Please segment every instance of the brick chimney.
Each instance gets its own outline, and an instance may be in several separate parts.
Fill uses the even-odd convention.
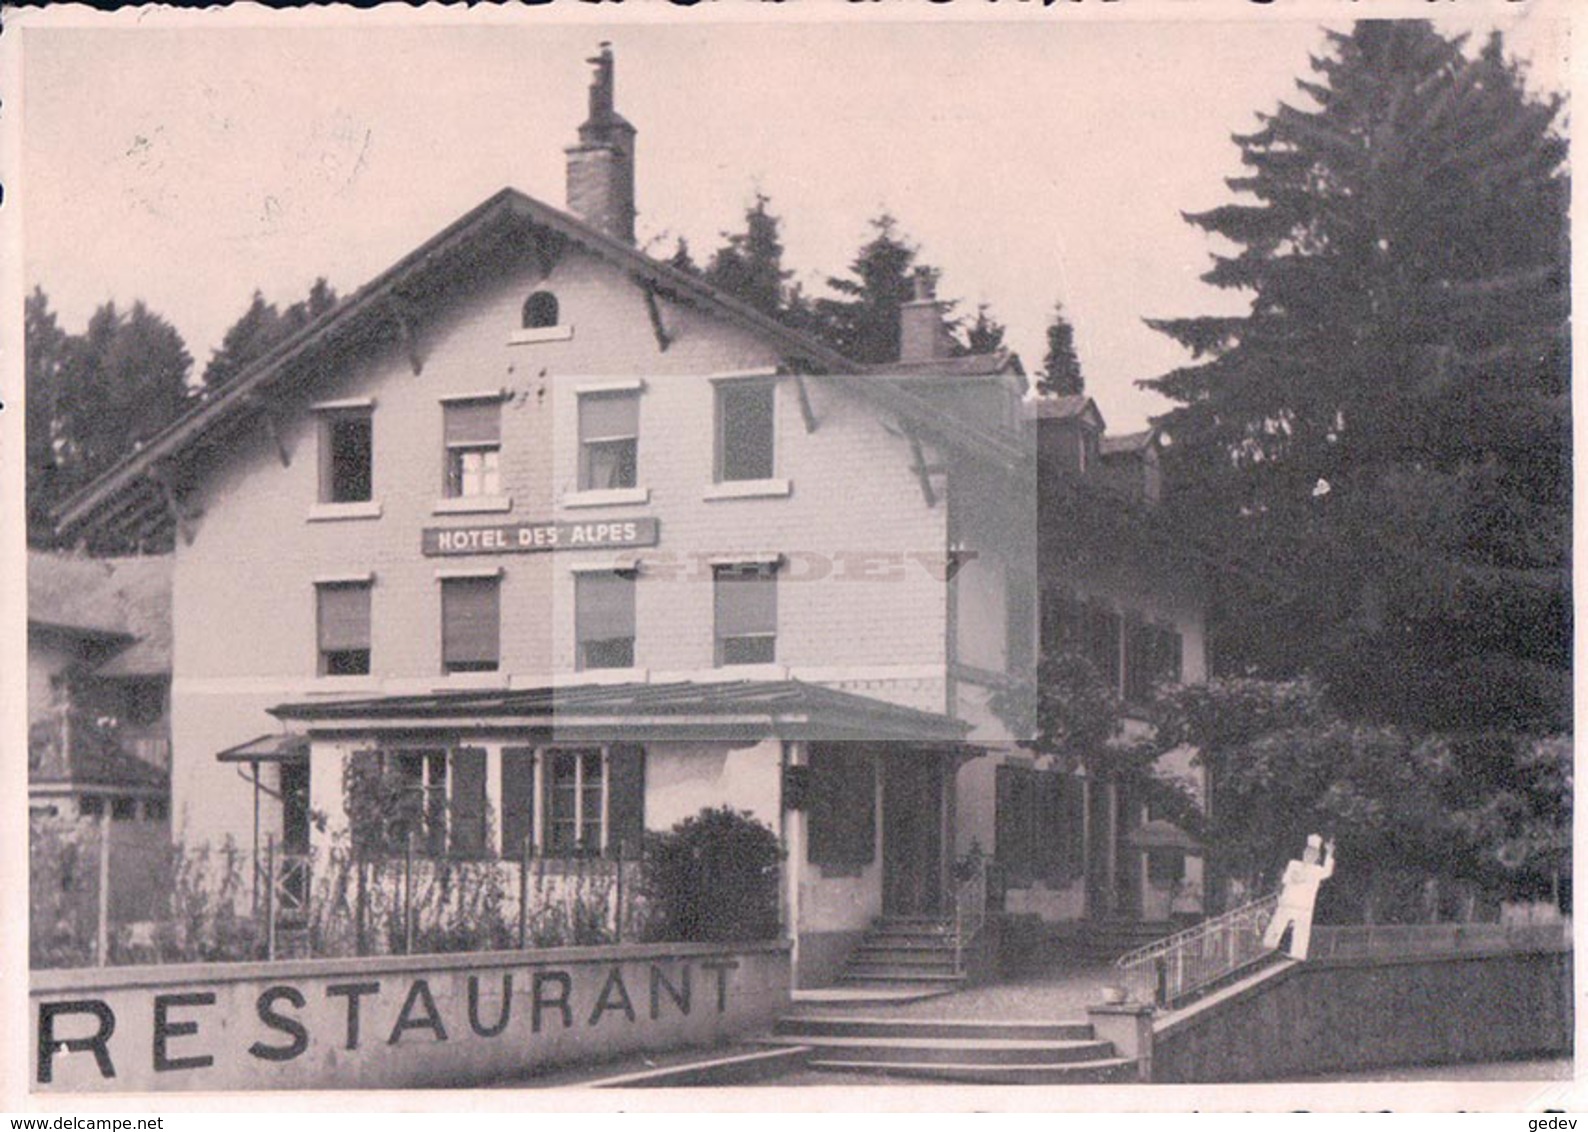
[[[917,267],[913,278],[914,298],[901,306],[899,361],[916,362],[949,357],[952,353],[952,340],[943,318],[945,307],[935,296],[935,275],[929,268]]]
[[[610,43],[602,42],[598,55],[586,61],[595,67],[590,89],[588,119],[578,128],[579,142],[567,148],[567,210],[616,239],[632,244],[635,240],[634,173],[635,128],[614,109],[614,62]]]

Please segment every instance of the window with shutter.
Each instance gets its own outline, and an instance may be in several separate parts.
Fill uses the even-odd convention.
[[[316,586],[318,674],[322,676],[367,675],[371,670],[370,628],[371,587],[368,582],[323,583]]]
[[[477,857],[485,855],[487,830],[486,767],[486,752],[480,748],[459,748],[452,753],[451,783],[451,850],[454,856]]]
[[[579,394],[579,430],[580,460],[578,486],[580,491],[632,488],[636,486],[640,395],[638,391],[626,390],[619,392],[592,392]]]
[[[714,608],[715,661],[717,666],[774,662],[776,655],[777,594],[775,565],[768,562],[714,566]]]
[[[495,671],[499,666],[500,578],[490,577],[447,578],[442,580],[442,658],[444,672]]]
[[[1085,613],[1085,654],[1103,681],[1115,695],[1120,695],[1121,689],[1121,619],[1118,613],[1099,606],[1087,606]]]
[[[644,836],[645,750],[638,744],[615,744],[608,751],[610,830],[608,841],[608,855],[620,855],[625,859],[638,859],[642,852]]]
[[[808,814],[808,858],[811,864],[852,867],[870,864],[875,858],[876,822],[876,773],[870,753],[854,744],[812,744],[810,750],[811,805]]]
[[[775,386],[769,381],[736,380],[720,382],[716,385],[717,419],[717,482],[726,482],[770,479],[774,473],[774,428]]]
[[[372,411],[366,408],[337,409],[323,414],[320,420],[319,502],[324,503],[368,502],[372,499],[372,470],[373,450]]]
[[[1139,705],[1147,703],[1151,697],[1152,686],[1159,676],[1159,663],[1157,658],[1158,630],[1133,617],[1125,623],[1124,696],[1128,703]]]
[[[501,401],[499,396],[474,400],[444,402],[445,493],[448,498],[488,497],[500,495]]]
[[[635,664],[635,574],[631,571],[581,573],[576,576],[576,597],[575,610],[578,668],[585,669],[629,668]]]
[[[533,848],[535,800],[535,750],[531,747],[504,747],[501,754],[500,777],[502,856],[516,861],[524,856],[526,843]]]

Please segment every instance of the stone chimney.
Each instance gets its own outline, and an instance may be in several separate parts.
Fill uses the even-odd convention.
[[[943,318],[945,307],[935,296],[935,275],[929,268],[917,267],[914,276],[914,299],[901,306],[899,360],[903,362],[917,362],[948,357],[952,355],[952,340]]]
[[[578,128],[579,142],[567,148],[567,209],[597,229],[630,245],[635,242],[634,170],[635,128],[614,110],[614,62],[610,43],[602,42],[598,55],[588,60],[595,68],[589,93],[589,113],[586,122]]]

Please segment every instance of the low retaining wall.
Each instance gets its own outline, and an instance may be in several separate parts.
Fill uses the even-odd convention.
[[[1154,1082],[1226,1082],[1300,1078],[1323,1074],[1400,1066],[1570,1055],[1573,1035],[1571,951],[1555,948],[1510,953],[1389,956],[1318,959],[1287,965],[1156,1021],[1151,1038],[1151,1077]]]
[[[30,990],[32,1088],[41,1091],[100,1091],[464,1087],[627,1053],[716,1044],[745,1033],[766,1030],[789,1003],[790,969],[787,944],[635,944],[520,952],[240,964],[45,971],[34,974]]]

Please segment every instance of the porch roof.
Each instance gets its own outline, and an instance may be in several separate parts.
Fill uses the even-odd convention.
[[[266,734],[217,753],[216,758],[223,762],[278,762],[307,757],[309,744],[305,736],[297,734]]]
[[[765,681],[638,683],[551,686],[517,689],[485,689],[290,703],[270,709],[279,719],[307,724],[309,732],[543,729],[564,737],[745,739],[770,737],[962,745],[970,725],[950,717],[793,679]]]

